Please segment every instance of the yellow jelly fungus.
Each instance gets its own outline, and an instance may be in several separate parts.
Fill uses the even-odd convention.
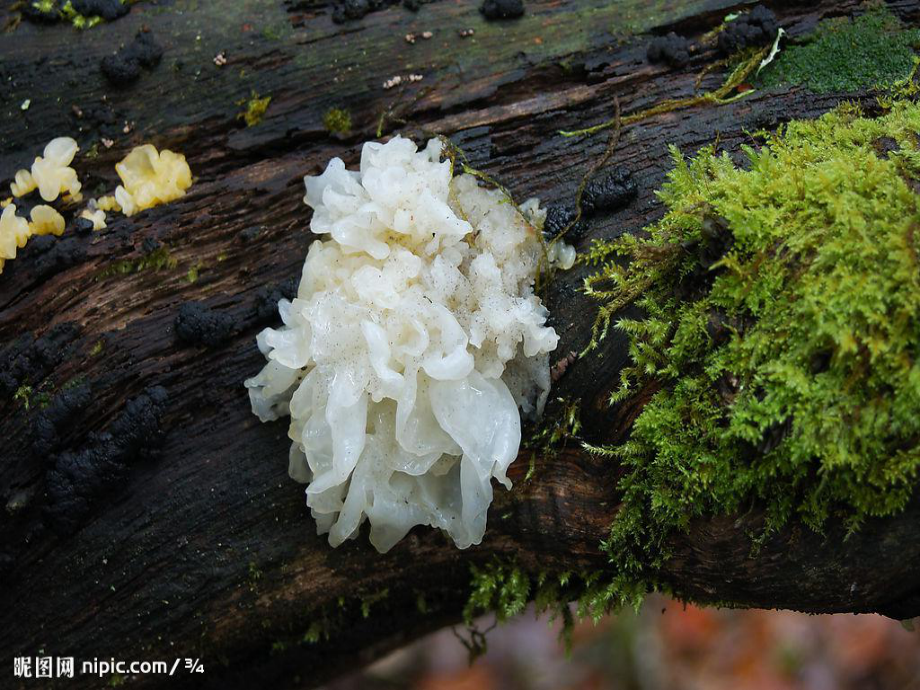
[[[87,208],[82,211],[79,215],[80,218],[86,219],[92,221],[93,225],[93,230],[100,230],[107,227],[105,220],[106,220],[105,212],[101,209],[97,208],[94,210]]]
[[[37,157],[33,163],[31,170],[32,184],[36,185],[43,200],[47,202],[54,201],[61,193],[68,193],[76,199],[79,194],[81,187],[75,170],[69,166],[79,148],[76,141],[68,137],[60,137],[52,140],[45,148],[43,157]],[[26,171],[20,171],[16,176],[17,188],[21,178],[25,188],[28,188],[28,180],[19,174]]]
[[[21,197],[31,192],[38,187],[30,171],[23,169],[16,172],[14,182],[9,186],[14,197]]]
[[[121,208],[117,202],[114,196],[108,195],[107,196],[103,196],[96,200],[96,208],[106,212],[121,212]]]
[[[16,215],[16,208],[15,204],[9,204],[3,210],[0,220],[0,274],[2,272],[5,261],[16,257],[16,249],[24,247],[31,233],[27,220]]]
[[[64,232],[65,222],[63,216],[50,206],[44,205],[38,205],[33,208],[30,215],[31,219],[29,226],[32,234],[37,235],[45,235],[52,234],[59,236]]]
[[[126,215],[130,216],[142,210],[180,198],[191,185],[191,171],[183,155],[166,150],[158,152],[154,146],[148,144],[133,149],[126,158],[115,166],[123,184],[116,188],[115,199]]]

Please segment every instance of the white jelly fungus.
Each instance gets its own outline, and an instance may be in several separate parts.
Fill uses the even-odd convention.
[[[135,148],[120,162],[116,166],[116,170],[123,183],[116,188],[115,199],[125,215],[131,216],[142,210],[180,198],[191,185],[191,172],[184,156],[168,150],[159,151],[152,145],[147,144]]]
[[[365,143],[358,172],[352,172],[336,157],[319,177],[305,177],[305,203],[314,209],[311,229],[325,239],[314,241],[307,255],[296,299],[278,303],[284,326],[263,330],[257,343],[269,362],[258,375],[246,381],[254,412],[264,421],[291,415],[289,475],[307,484],[307,501],[321,534],[326,532],[333,547],[356,535],[365,518],[370,524],[370,541],[381,552],[387,551],[416,524],[443,528],[461,549],[482,541],[494,478],[510,489],[506,471],[520,449],[521,413],[539,415],[550,387],[548,357],[559,338],[545,323],[547,313],[532,289],[543,250],[537,231],[502,192],[481,188],[470,174],[452,177],[450,161],[441,161],[442,143],[434,139],[420,152],[411,141],[397,136],[385,144]],[[528,216],[540,212],[536,203],[528,201]]]

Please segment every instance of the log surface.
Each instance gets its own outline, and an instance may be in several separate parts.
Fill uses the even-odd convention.
[[[361,143],[374,136],[382,113],[385,131],[415,138],[445,133],[466,151],[472,165],[500,179],[518,199],[538,195],[546,204],[571,199],[582,175],[604,151],[606,136],[565,139],[557,131],[608,120],[618,97],[625,114],[693,92],[696,75],[716,57],[706,50],[680,71],[647,64],[642,33],[674,30],[699,36],[739,5],[721,0],[670,1],[533,0],[519,21],[485,22],[472,2],[439,0],[413,13],[397,5],[345,24],[332,23],[330,3],[315,1],[176,2],[139,2],[125,18],[80,33],[67,25],[21,25],[0,36],[0,181],[5,185],[54,136],[73,135],[93,157],[76,161],[87,192],[111,192],[117,182],[114,165],[134,145],[147,142],[186,153],[196,180],[185,198],[129,218],[111,216],[107,231],[69,240],[56,262],[28,247],[0,275],[0,433],[0,488],[6,509],[0,518],[0,645],[5,657],[37,654],[143,660],[201,657],[205,676],[170,681],[217,687],[301,687],[317,684],[440,626],[456,622],[468,595],[469,567],[501,554],[535,570],[599,569],[607,564],[600,547],[616,510],[616,466],[573,449],[537,459],[533,476],[525,482],[530,450],[512,466],[513,491],[497,490],[483,545],[460,552],[435,530],[416,529],[387,555],[378,555],[363,537],[333,550],[315,531],[300,486],[287,478],[287,422],[259,424],[241,382],[263,366],[254,336],[278,317],[264,315],[271,290],[299,275],[311,236],[301,177],[318,173],[333,155],[356,165]],[[792,526],[752,554],[749,534],[762,522],[758,513],[700,521],[675,539],[664,579],[678,594],[703,601],[816,612],[877,611],[901,618],[920,615],[920,501],[896,518],[869,523],[849,540],[833,524],[823,536]],[[667,144],[689,153],[714,140],[734,154],[751,131],[821,114],[848,97],[873,106],[870,94],[814,94],[792,89],[752,95],[733,104],[674,112],[625,128],[611,165],[628,167],[639,184],[639,199],[627,208],[592,222],[588,239],[637,231],[663,213],[654,195],[669,167]],[[581,401],[584,439],[614,441],[628,430],[629,415],[613,416],[605,402],[626,356],[623,340],[610,336],[602,354],[571,365],[552,396]],[[576,290],[585,274],[579,268],[556,278],[546,297],[563,354],[585,347],[594,307]],[[166,50],[162,62],[125,90],[104,82],[98,61],[143,28],[150,29]],[[174,334],[177,310],[192,299],[233,317],[233,334],[216,347],[188,346]],[[808,33],[820,18],[859,12],[858,2],[775,4],[781,22],[792,36]],[[347,108],[355,126],[351,136],[329,136],[322,117],[332,107]],[[43,430],[55,399],[77,390],[84,397],[49,434]],[[248,128],[238,116],[254,93],[272,98],[262,123]],[[330,640],[302,643],[304,634],[331,612],[342,619]],[[920,1],[897,0],[888,6],[909,24],[920,21]],[[386,79],[414,72],[425,78],[405,88],[383,89]],[[407,43],[404,35],[431,30],[434,37]],[[30,406],[14,394],[22,385],[32,389]],[[136,270],[145,256],[168,264]],[[157,686],[157,677],[137,677],[132,684]],[[719,86],[717,73],[702,88]]]

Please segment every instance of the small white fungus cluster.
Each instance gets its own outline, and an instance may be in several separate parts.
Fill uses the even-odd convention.
[[[461,549],[482,541],[494,478],[510,489],[506,471],[518,452],[521,435],[520,412],[538,415],[549,391],[548,353],[556,347],[558,336],[545,322],[547,313],[532,289],[543,251],[536,230],[500,191],[482,189],[471,175],[452,177],[451,162],[441,160],[442,142],[432,139],[424,150],[398,136],[386,143],[365,143],[358,172],[348,171],[337,157],[319,177],[306,177],[305,203],[314,208],[312,231],[328,238],[310,245],[296,299],[279,303],[284,327],[262,331],[257,342],[269,361],[258,375],[246,381],[254,412],[264,421],[291,415],[289,475],[307,485],[307,505],[333,547],[354,536],[365,519],[370,523],[370,542],[381,552],[387,551],[416,524],[442,528]],[[537,205],[528,203],[527,216],[539,214]]]

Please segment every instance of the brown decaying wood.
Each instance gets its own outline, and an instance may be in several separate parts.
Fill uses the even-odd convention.
[[[616,96],[625,114],[692,91],[696,73],[716,57],[704,52],[678,72],[646,64],[641,39],[616,44],[610,2],[530,2],[526,19],[498,26],[484,23],[473,4],[436,2],[413,14],[395,7],[339,27],[331,23],[327,3],[141,3],[126,18],[84,33],[25,25],[0,38],[4,120],[0,125],[0,175],[9,178],[53,136],[73,133],[86,151],[101,133],[71,111],[105,103],[134,128],[78,167],[91,183],[115,186],[113,164],[133,145],[146,140],[187,153],[197,180],[186,198],[128,219],[113,219],[108,230],[85,241],[86,256],[72,267],[40,280],[28,249],[0,275],[0,342],[7,344],[23,333],[44,334],[55,324],[74,322],[80,331],[65,357],[48,369],[46,386],[53,392],[78,377],[93,383],[93,399],[62,438],[59,448],[80,449],[88,432],[108,429],[129,400],[151,385],[165,386],[170,399],[161,423],[167,433],[160,453],[136,462],[108,483],[75,533],[58,537],[43,521],[46,473],[55,458],[32,456],[31,429],[37,409],[0,399],[0,485],[7,508],[0,519],[2,579],[0,642],[4,657],[40,652],[88,658],[151,659],[197,656],[207,665],[203,681],[216,687],[293,687],[318,683],[457,618],[468,593],[469,566],[502,554],[532,569],[605,568],[599,545],[616,511],[616,466],[573,449],[537,459],[534,475],[525,482],[529,451],[512,467],[513,491],[497,490],[483,545],[459,552],[440,534],[420,528],[382,557],[362,538],[334,550],[316,535],[299,487],[286,477],[286,424],[258,424],[240,382],[261,368],[254,308],[258,288],[298,275],[311,240],[300,180],[337,154],[350,164],[398,93],[380,87],[389,76],[423,71],[430,93],[398,112],[408,123],[390,125],[413,137],[446,133],[468,152],[471,164],[502,180],[518,198],[537,195],[549,202],[572,198],[581,175],[603,152],[607,138],[563,139],[555,132],[608,120]],[[700,521],[674,540],[674,554],[662,577],[678,593],[696,600],[817,612],[878,611],[898,617],[920,615],[920,502],[895,519],[869,523],[848,541],[833,524],[823,536],[792,526],[752,555],[749,534],[763,518],[754,507],[747,515]],[[751,131],[827,111],[844,97],[791,92],[759,93],[728,106],[671,113],[625,128],[611,165],[628,166],[640,184],[640,198],[628,208],[592,223],[592,238],[636,231],[662,213],[653,195],[668,168],[667,143],[689,152],[718,138],[722,148],[735,153]],[[622,437],[638,409],[611,410],[604,404],[624,358],[623,341],[612,335],[600,354],[570,364],[553,396],[582,399],[584,437],[596,443]],[[167,48],[163,63],[127,91],[113,91],[98,77],[98,58],[146,24]],[[594,309],[576,290],[585,274],[578,270],[558,276],[546,296],[564,353],[584,348]],[[219,348],[189,347],[177,342],[172,325],[180,303],[195,298],[234,317],[238,332]],[[715,25],[731,3],[658,3],[641,28],[701,33]],[[137,259],[151,237],[169,247],[176,269],[99,277],[117,261]],[[856,2],[824,2],[815,7],[776,7],[791,35],[807,32],[821,16],[855,11]],[[336,613],[340,596],[347,604],[330,641],[297,643],[323,611]],[[322,115],[331,105],[349,108],[357,130],[349,137],[331,138],[322,129]],[[263,123],[247,129],[234,117],[252,91],[274,98]],[[907,21],[917,22],[920,3],[902,0],[889,5]],[[362,617],[360,601],[386,589],[389,595]],[[408,45],[404,33],[435,30],[435,38]],[[642,14],[643,3],[628,2],[623,17]],[[230,64],[218,68],[211,58],[224,49]],[[457,29],[475,27],[475,38],[457,39]],[[247,243],[239,235],[255,227],[262,231]],[[429,612],[415,606],[421,593]]]

